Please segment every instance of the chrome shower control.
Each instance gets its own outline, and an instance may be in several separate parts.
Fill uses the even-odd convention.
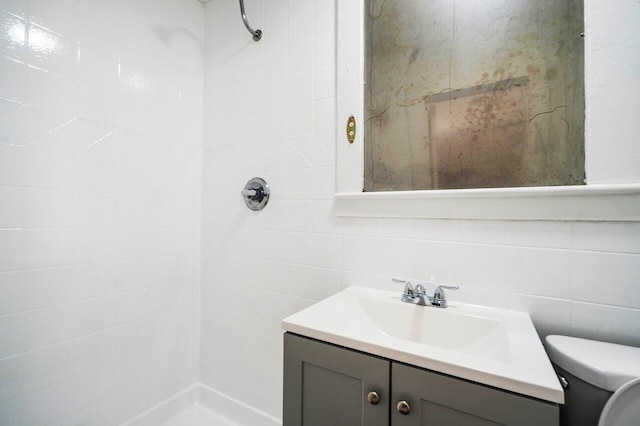
[[[263,209],[268,202],[270,195],[270,190],[268,184],[262,178],[257,177],[250,179],[241,192],[242,196],[246,206],[253,211],[259,211]]]

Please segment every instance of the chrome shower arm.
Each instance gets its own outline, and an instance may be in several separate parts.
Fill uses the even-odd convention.
[[[242,19],[245,26],[248,31],[252,34],[253,38],[253,40],[257,42],[261,39],[262,35],[262,31],[258,29],[259,30],[253,30],[253,29],[250,25],[246,16],[244,4],[244,0],[239,0]]]

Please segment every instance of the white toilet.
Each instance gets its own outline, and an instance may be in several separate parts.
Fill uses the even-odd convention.
[[[565,391],[565,403],[561,408],[561,426],[640,426],[640,348],[564,336],[551,335],[546,337],[545,347],[563,386]]]

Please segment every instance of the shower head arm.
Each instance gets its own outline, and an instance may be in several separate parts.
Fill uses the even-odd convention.
[[[244,4],[244,0],[239,0],[242,19],[245,26],[248,31],[252,34],[253,38],[253,40],[257,42],[261,39],[262,35],[262,31],[258,29],[259,30],[253,30],[253,29],[250,25],[246,16]]]

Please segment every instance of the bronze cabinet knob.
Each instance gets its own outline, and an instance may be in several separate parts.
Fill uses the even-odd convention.
[[[397,411],[404,415],[408,415],[411,411],[411,407],[407,401],[402,400],[397,403],[396,407]]]
[[[372,405],[376,405],[380,402],[380,398],[377,392],[373,391],[372,391],[367,394],[367,398],[368,402],[372,404]]]

